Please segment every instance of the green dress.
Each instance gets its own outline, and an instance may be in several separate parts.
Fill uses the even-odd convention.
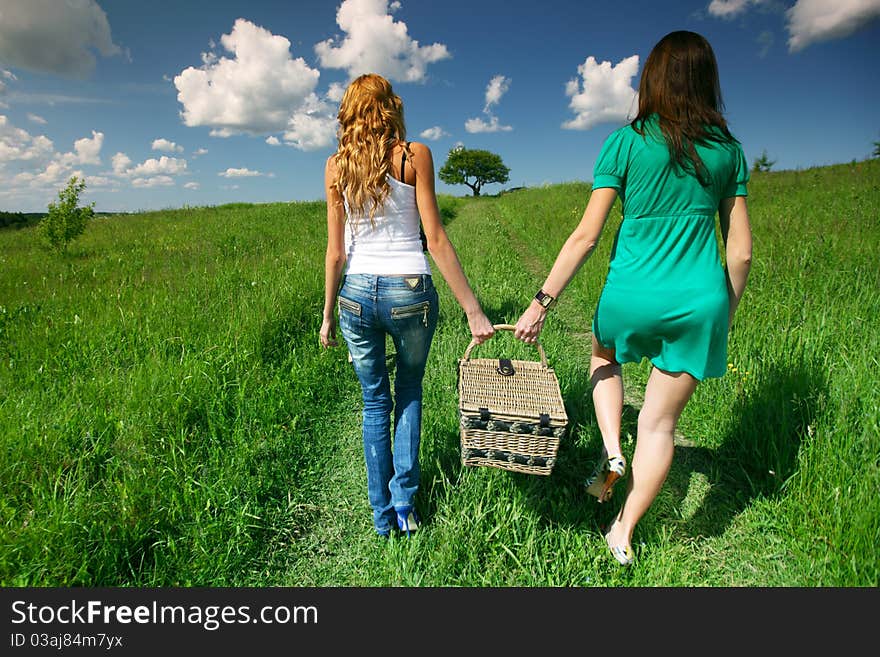
[[[747,195],[749,171],[742,148],[736,140],[696,146],[710,178],[704,187],[693,174],[675,167],[655,116],[646,122],[644,137],[628,125],[613,132],[604,144],[595,165],[593,188],[616,188],[621,199],[624,217],[614,241],[607,277],[593,319],[593,332],[600,345],[614,349],[618,363],[638,362],[645,358],[664,371],[689,373],[697,379],[722,376],[726,370],[729,303],[726,279],[721,261],[716,234],[716,215],[721,199]]]

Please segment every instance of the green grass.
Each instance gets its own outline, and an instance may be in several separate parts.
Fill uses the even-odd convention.
[[[880,159],[817,169],[753,174],[750,203],[755,243],[751,278],[731,335],[729,373],[701,385],[681,418],[673,468],[659,497],[636,530],[636,566],[621,570],[606,553],[601,531],[616,505],[597,505],[581,488],[601,443],[587,381],[590,325],[620,213],[616,205],[597,251],[574,279],[545,327],[541,341],[560,381],[571,427],[549,478],[460,465],[455,368],[469,341],[466,321],[440,275],[441,314],[426,377],[420,508],[427,525],[414,539],[383,542],[373,537],[360,441],[360,391],[343,348],[323,352],[318,346],[326,223],[323,203],[233,205],[97,218],[63,257],[43,249],[33,228],[0,231],[0,486],[0,584],[14,586],[878,586],[880,567],[880,330],[880,281],[876,261],[880,246]],[[478,198],[440,197],[443,216],[470,279],[493,322],[515,323],[584,209],[590,185],[571,183]],[[640,400],[649,365],[625,365],[624,451],[631,455]],[[502,334],[473,353],[533,359],[535,349]]]

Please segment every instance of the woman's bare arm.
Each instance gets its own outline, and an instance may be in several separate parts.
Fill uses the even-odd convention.
[[[610,211],[617,197],[617,191],[612,188],[599,188],[592,192],[580,223],[570,235],[561,249],[541,289],[547,294],[558,298],[574,276],[593,251],[600,237]],[[534,343],[541,332],[548,310],[533,300],[518,321],[514,333],[515,337],[526,342]]]
[[[327,160],[325,167],[325,191],[327,206],[327,244],[325,258],[325,292],[322,325],[320,331],[320,343],[325,347],[338,345],[336,334],[335,305],[346,257],[344,247],[344,210],[343,199],[334,185],[336,177],[335,154]]]
[[[441,220],[435,189],[433,156],[429,148],[423,144],[416,142],[411,142],[410,147],[412,153],[411,162],[416,174],[416,200],[429,252],[456,299],[466,314],[473,338],[479,343],[494,335],[494,328],[484,313],[466,277],[454,247],[449,239]]]
[[[745,290],[752,260],[752,236],[746,197],[739,196],[722,199],[719,209],[719,216],[722,235],[726,253],[726,264],[725,268],[730,305],[729,314],[729,325],[732,324],[733,318]]]

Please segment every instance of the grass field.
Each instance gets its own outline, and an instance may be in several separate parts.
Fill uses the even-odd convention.
[[[360,439],[360,390],[343,348],[322,352],[317,343],[322,303],[325,215],[323,203],[229,205],[97,218],[64,257],[41,248],[34,228],[0,231],[0,520],[0,583],[5,586],[739,586],[876,587],[880,578],[880,269],[880,159],[808,170],[753,174],[749,198],[755,242],[750,282],[731,333],[728,375],[701,385],[682,416],[671,475],[635,534],[635,567],[622,569],[607,555],[601,531],[619,502],[598,506],[581,487],[601,446],[587,380],[590,323],[620,215],[618,203],[598,249],[573,281],[546,325],[541,341],[561,384],[571,424],[549,478],[460,465],[455,368],[470,339],[465,319],[439,274],[441,316],[426,376],[420,507],[426,525],[417,537],[383,542],[372,533]],[[585,207],[589,184],[571,183],[478,198],[441,197],[442,212],[467,274],[492,321],[513,323],[526,306]],[[625,365],[624,452],[632,454],[636,417],[649,365]],[[473,353],[533,359],[533,350],[503,333]]]

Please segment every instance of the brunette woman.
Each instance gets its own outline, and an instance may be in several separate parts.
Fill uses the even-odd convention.
[[[605,141],[594,168],[593,190],[581,221],[564,244],[540,291],[516,324],[515,336],[526,342],[536,341],[551,307],[595,247],[616,198],[621,199],[623,219],[615,239],[606,279],[593,318],[590,372],[595,411],[604,447],[598,466],[586,482],[588,491],[602,502],[610,499],[615,483],[627,474],[627,463],[621,449],[620,430],[623,399],[621,364],[649,359],[653,366],[644,394],[626,495],[605,536],[611,554],[624,566],[633,561],[631,542],[635,526],[651,505],[666,479],[673,456],[673,434],[679,418],[700,380],[725,374],[729,328],[745,289],[751,261],[752,239],[746,199],[749,170],[742,148],[730,132],[724,116],[715,54],[705,38],[693,32],[675,31],[662,38],[649,54],[640,80],[638,114],[631,123],[613,132]],[[725,261],[722,267],[716,236],[716,214],[725,247]]]

